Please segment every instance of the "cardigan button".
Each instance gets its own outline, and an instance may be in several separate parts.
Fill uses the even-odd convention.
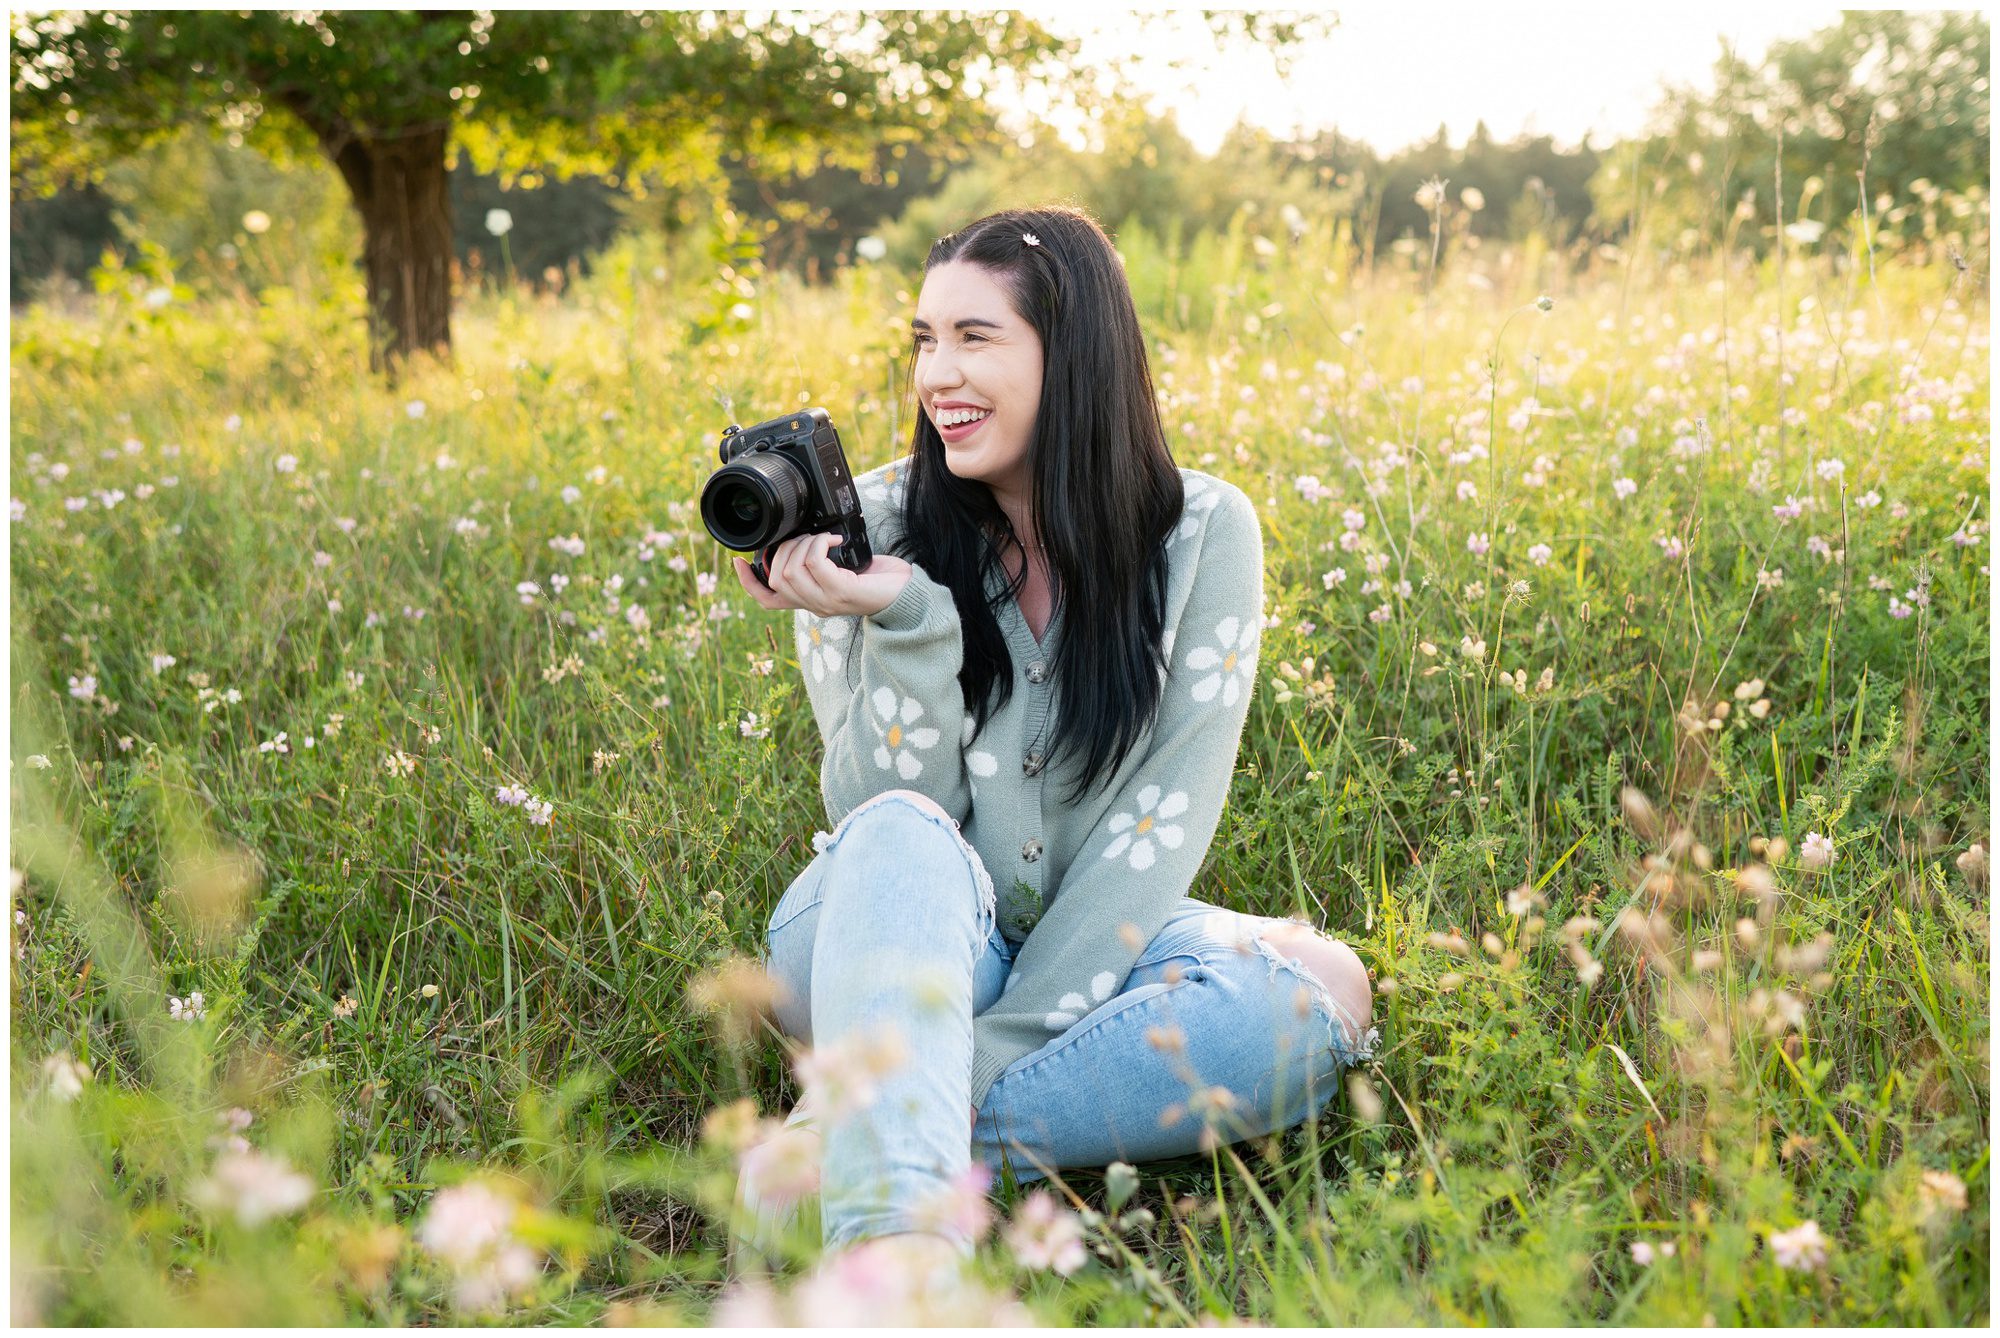
[[[1038,922],[1040,917],[1039,907],[1023,904],[1015,908],[1009,915],[1009,925],[1017,937],[1025,938]]]
[[[1031,684],[1040,684],[1046,679],[1046,671],[1044,665],[1038,662],[1029,666],[1026,672],[1026,677]]]
[[[1023,769],[1025,774],[1032,777],[1037,775],[1042,771],[1045,760],[1043,753],[1039,751],[1030,751],[1023,760]]]
[[[1043,844],[1040,840],[1031,839],[1022,846],[1021,853],[1022,858],[1025,862],[1032,863],[1036,862],[1040,859],[1043,849]]]

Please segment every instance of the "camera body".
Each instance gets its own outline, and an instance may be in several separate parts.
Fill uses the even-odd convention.
[[[858,574],[873,560],[860,502],[838,434],[825,408],[816,407],[743,428],[733,424],[724,429],[718,451],[722,466],[706,481],[699,501],[704,525],[719,544],[739,552],[755,552],[752,571],[768,587],[767,561],[776,545],[803,534],[838,532],[842,541],[829,555],[836,564]]]

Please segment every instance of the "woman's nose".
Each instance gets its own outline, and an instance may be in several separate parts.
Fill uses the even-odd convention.
[[[918,376],[920,387],[934,395],[936,391],[959,384],[962,379],[950,354],[940,348],[932,351],[924,360]]]

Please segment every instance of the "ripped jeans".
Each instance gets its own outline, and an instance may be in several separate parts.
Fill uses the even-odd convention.
[[[999,1000],[1020,947],[998,929],[978,856],[950,823],[899,796],[888,794],[856,809],[783,895],[768,924],[766,967],[785,989],[777,1018],[788,1036],[821,1049],[895,1032],[908,1059],[873,1077],[874,1099],[840,1118],[822,1117],[821,1232],[827,1248],[869,1237],[921,1229],[948,1236],[969,1253],[973,1242],[924,1208],[976,1162],[1030,1182],[1053,1170],[1176,1157],[1293,1126],[1316,1116],[1334,1094],[1341,1069],[1371,1056],[1377,1035],[1361,1030],[1318,979],[1258,937],[1284,920],[1246,915],[1184,897],[1117,992],[1048,1043],[1012,1063],[991,1085],[969,1136],[973,1018]]]

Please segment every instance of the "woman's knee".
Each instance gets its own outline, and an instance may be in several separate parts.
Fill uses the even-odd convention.
[[[1358,1044],[1372,1022],[1372,987],[1365,964],[1347,944],[1322,934],[1304,924],[1291,922],[1265,933],[1265,940],[1297,960],[1326,990],[1356,1030],[1349,1042]]]

